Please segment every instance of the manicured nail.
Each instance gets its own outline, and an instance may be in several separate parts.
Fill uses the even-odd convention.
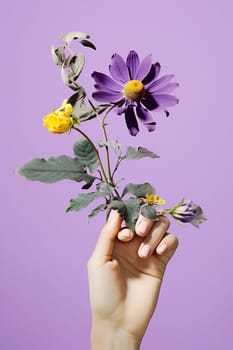
[[[120,239],[121,238],[128,238],[132,235],[131,234],[130,230],[126,229],[125,229],[119,232]]]
[[[142,246],[139,252],[139,254],[141,257],[145,257],[145,258],[149,256],[150,254],[151,249],[150,246],[145,244],[145,245]]]
[[[161,254],[165,252],[167,248],[167,245],[164,243],[160,245],[157,249],[157,253]]]
[[[139,231],[137,232],[143,235],[145,235],[147,232],[149,227],[148,222],[144,221],[143,221],[139,224],[138,229],[137,231]]]
[[[115,210],[111,210],[111,211],[108,218],[108,222],[110,222],[114,220],[117,214],[117,211]]]

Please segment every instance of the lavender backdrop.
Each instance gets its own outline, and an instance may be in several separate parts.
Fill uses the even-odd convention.
[[[158,128],[156,133],[148,135],[144,129],[136,139],[130,138],[120,117],[112,117],[114,127],[111,133],[112,137],[120,137],[123,144],[140,145],[153,149],[162,157],[158,160],[143,160],[121,169],[129,181],[151,181],[168,203],[173,204],[184,195],[201,203],[209,220],[198,230],[189,226],[182,227],[174,223],[170,229],[180,238],[179,250],[167,270],[158,307],[144,340],[142,349],[219,349],[230,350],[233,346],[232,323],[232,246],[233,242],[231,225],[232,213],[232,58],[232,14],[233,8],[231,0],[161,1],[73,1],[42,1],[12,0],[1,5],[1,78],[3,77],[1,98],[1,208],[0,279],[0,349],[5,350],[64,350],[89,349],[89,336],[91,323],[86,272],[86,263],[104,221],[104,217],[98,217],[91,224],[87,224],[87,211],[66,214],[65,209],[69,199],[77,194],[80,186],[66,181],[51,186],[28,182],[13,173],[15,169],[34,157],[47,157],[51,155],[72,154],[72,145],[76,138],[75,134],[59,136],[50,134],[42,127],[41,117],[55,107],[71,92],[60,81],[59,72],[50,59],[49,51],[52,43],[58,44],[59,34],[77,30],[90,33],[98,49],[96,53],[88,51],[86,68],[82,78],[90,92],[93,84],[90,74],[94,69],[106,71],[111,56],[115,51],[125,56],[130,49],[135,49],[143,56],[151,52],[154,59],[161,62],[164,73],[174,73],[181,86],[177,94],[182,102],[172,111],[169,119],[157,114]],[[89,129],[93,136],[96,131],[93,125]]]

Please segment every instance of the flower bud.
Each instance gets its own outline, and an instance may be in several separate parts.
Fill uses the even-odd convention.
[[[197,227],[206,220],[203,211],[201,207],[190,200],[182,200],[179,204],[172,209],[170,213],[174,218],[182,222],[186,223],[190,223],[195,226]]]
[[[146,194],[146,197],[145,202],[150,205],[163,205],[165,204],[165,200],[158,196],[159,195],[151,194]]]

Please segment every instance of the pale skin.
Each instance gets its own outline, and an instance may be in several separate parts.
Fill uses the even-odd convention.
[[[102,230],[93,253],[88,262],[88,268],[92,319],[91,350],[117,350],[139,350],[142,339],[150,320],[155,310],[166,266],[176,250],[178,243],[176,236],[167,232],[169,225],[169,220],[162,215],[156,223],[140,215],[137,222],[134,236],[128,228],[121,228],[122,221],[117,211],[111,211],[109,218]]]

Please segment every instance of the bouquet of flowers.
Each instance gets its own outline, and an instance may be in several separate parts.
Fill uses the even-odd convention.
[[[110,119],[110,114],[114,112],[123,116],[130,135],[135,136],[139,133],[139,122],[150,132],[154,132],[156,124],[151,112],[162,112],[169,116],[168,108],[174,106],[178,103],[178,99],[170,93],[177,88],[178,84],[172,81],[174,75],[170,74],[159,77],[161,67],[159,63],[152,63],[150,54],[141,61],[136,51],[130,50],[125,62],[120,55],[115,53],[112,57],[109,68],[110,76],[100,72],[94,71],[91,75],[95,82],[95,90],[92,94],[92,98],[100,104],[95,103],[89,98],[85,89],[79,82],[79,78],[85,63],[85,57],[83,53],[78,54],[72,50],[71,44],[75,39],[80,45],[96,50],[95,46],[90,40],[90,36],[80,32],[73,32],[60,36],[64,43],[58,47],[52,46],[51,53],[54,63],[60,68],[62,81],[73,91],[72,95],[63,101],[61,107],[55,110],[43,118],[43,124],[51,133],[60,134],[74,131],[81,135],[73,146],[74,157],[64,156],[51,157],[47,159],[37,158],[30,161],[16,171],[29,180],[47,183],[54,183],[66,179],[78,182],[83,182],[82,188],[84,192],[79,194],[76,198],[71,199],[67,211],[78,211],[86,207],[97,199],[102,199],[102,203],[95,207],[88,215],[90,219],[102,211],[109,213],[111,209],[117,210],[129,228],[134,231],[135,223],[139,214],[156,221],[159,215],[168,214],[180,222],[190,223],[197,227],[206,220],[201,207],[190,200],[183,199],[170,209],[162,209],[166,202],[158,195],[152,185],[148,183],[136,184],[130,182],[120,191],[120,181],[114,178],[122,161],[137,160],[146,157],[154,159],[159,158],[154,152],[144,147],[127,147],[124,152],[119,141],[108,139],[106,119]],[[103,139],[100,143],[92,139],[83,131],[82,124],[91,120],[97,120],[103,135]],[[102,158],[102,153],[105,153],[106,163]],[[114,167],[111,157],[114,152]]]

